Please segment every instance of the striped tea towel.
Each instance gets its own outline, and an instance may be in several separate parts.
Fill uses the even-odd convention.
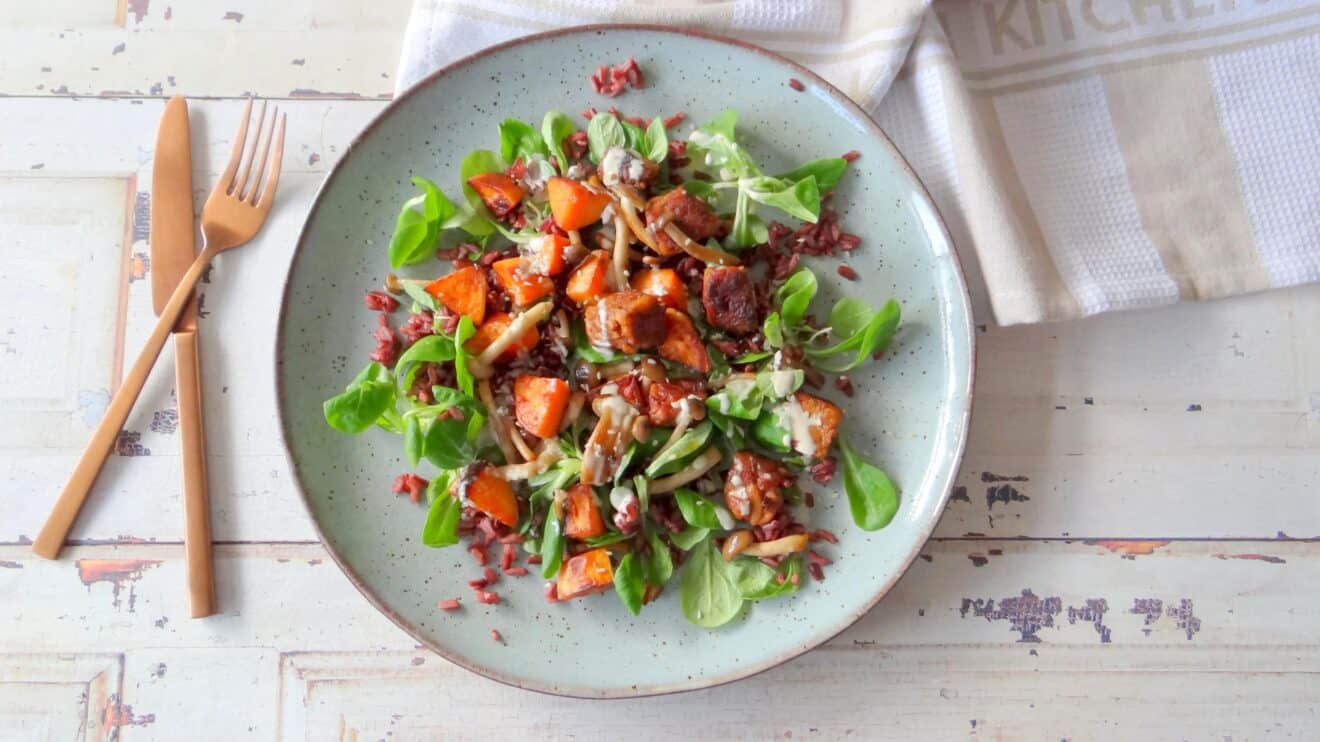
[[[439,66],[498,42],[562,26],[604,22],[652,22],[707,29],[756,43],[806,64],[858,101],[893,139],[929,188],[958,245],[975,297],[982,282],[996,321],[1009,324],[1068,319],[1106,311],[1217,297],[1320,280],[1320,3],[1311,0],[967,0],[819,0],[415,0],[397,83],[401,90]]]

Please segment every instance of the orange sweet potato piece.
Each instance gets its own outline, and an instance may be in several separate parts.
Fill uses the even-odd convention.
[[[520,249],[523,272],[527,274],[557,275],[565,270],[566,266],[564,254],[569,242],[568,238],[556,233],[535,237]]]
[[[465,349],[470,353],[478,355],[497,339],[512,322],[511,316],[503,312],[496,312],[490,314],[476,332],[465,344]],[[536,328],[529,328],[523,335],[496,358],[496,362],[506,362],[514,359],[520,350],[531,350],[535,348],[539,340],[539,335]]]
[[[547,276],[538,274],[525,274],[519,270],[521,259],[516,257],[496,261],[491,266],[501,285],[516,305],[523,308],[553,293],[553,283]]]
[[[665,309],[665,338],[658,348],[661,357],[688,367],[703,374],[709,373],[712,367],[708,352],[693,322],[687,314],[673,309]]]
[[[604,591],[613,585],[613,572],[609,552],[606,548],[597,548],[576,555],[564,561],[557,578],[556,589],[558,600],[565,600]]]
[[[477,266],[466,266],[429,283],[424,287],[427,292],[453,313],[467,316],[476,324],[480,325],[484,320],[486,308],[487,288],[486,278]]]
[[[666,307],[683,312],[687,312],[688,294],[686,287],[675,271],[670,268],[644,270],[634,274],[631,280],[631,287],[635,290],[657,297]]]
[[[747,451],[739,451],[734,454],[733,461],[725,481],[724,493],[726,506],[735,518],[746,521],[755,526],[764,525],[775,519],[783,506],[782,490],[792,484],[794,477],[784,465],[770,458]]]
[[[812,421],[808,429],[815,446],[814,458],[819,459],[825,458],[836,436],[843,414],[840,408],[827,400],[803,392],[799,392],[794,395],[797,402]]]
[[[507,175],[497,172],[490,172],[473,176],[466,181],[477,193],[490,211],[497,217],[502,218],[519,205],[525,195],[524,189],[515,181]]]
[[[519,425],[529,433],[543,439],[553,437],[557,434],[560,422],[567,407],[571,390],[566,382],[557,378],[525,375],[517,378],[514,383],[515,416]]]
[[[591,486],[579,482],[567,491],[564,506],[564,532],[567,537],[580,540],[602,535],[606,530],[599,506]]]
[[[682,185],[664,194],[651,198],[645,206],[644,215],[647,226],[657,225],[656,238],[658,251],[666,256],[678,253],[681,248],[657,226],[663,222],[672,223],[691,239],[701,244],[710,238],[722,238],[730,232],[731,221],[720,218],[705,200],[688,194]]]
[[[613,199],[606,193],[594,190],[577,181],[562,177],[551,177],[547,182],[547,194],[550,207],[555,223],[565,230],[581,229],[597,222],[605,208]]]
[[[760,328],[753,281],[749,272],[742,266],[707,266],[703,274],[702,299],[707,321],[712,325],[738,335],[749,334]]]
[[[518,524],[518,504],[510,483],[502,476],[496,468],[487,464],[476,464],[467,468],[451,487],[451,494],[460,500],[471,504],[474,508],[509,527],[516,528]]]
[[[641,349],[654,348],[666,338],[666,325],[664,312],[669,311],[655,297],[635,291],[627,290],[607,294],[585,309],[583,315],[586,332],[593,346],[604,348],[612,348],[625,353],[635,353]]]
[[[585,306],[608,291],[608,277],[610,269],[611,257],[607,251],[597,250],[588,254],[576,267],[570,275],[565,290],[568,297],[580,306]]]

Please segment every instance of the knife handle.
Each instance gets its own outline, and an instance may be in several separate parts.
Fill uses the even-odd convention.
[[[202,412],[201,383],[197,333],[192,331],[174,333],[176,360],[176,380],[183,477],[183,509],[185,520],[184,548],[191,618],[208,617],[216,612],[205,440]]]
[[[56,558],[88,494],[106,459],[113,450],[118,436],[164,345],[203,271],[219,251],[208,246],[199,255],[183,276],[147,339],[142,350],[111,399],[104,417],[95,430],[45,523],[32,543],[32,552],[49,560]]]

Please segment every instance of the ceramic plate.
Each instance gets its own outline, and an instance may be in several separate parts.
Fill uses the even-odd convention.
[[[326,547],[365,596],[404,630],[451,661],[493,679],[538,691],[586,697],[638,696],[704,687],[754,674],[818,646],[862,616],[888,591],[917,554],[942,512],[962,451],[968,423],[973,357],[972,331],[965,285],[947,233],[921,185],[881,131],[853,102],[805,69],[762,50],[717,37],[635,26],[583,28],[531,37],[481,52],[431,76],[386,108],[353,143],[325,181],[307,218],[286,284],[276,351],[280,412],[290,463]],[[361,304],[364,290],[381,287],[388,265],[386,250],[400,203],[413,195],[409,175],[426,175],[451,193],[458,193],[458,162],[472,148],[498,148],[497,122],[508,116],[536,122],[551,108],[576,113],[614,103],[632,115],[689,114],[678,136],[729,106],[740,111],[739,136],[767,173],[856,149],[860,153],[833,199],[846,230],[864,236],[863,246],[847,259],[862,280],[843,281],[830,258],[816,261],[825,307],[844,292],[879,304],[892,295],[902,303],[904,326],[888,357],[852,374],[859,394],[845,401],[845,429],[856,447],[888,471],[903,492],[901,509],[889,527],[871,534],[853,526],[841,484],[811,486],[817,497],[811,523],[840,535],[825,582],[812,582],[791,599],[761,602],[730,624],[712,632],[684,620],[673,587],[636,618],[611,593],[554,605],[544,601],[541,579],[503,580],[500,606],[478,605],[465,583],[479,572],[463,548],[430,549],[419,544],[425,510],[389,492],[394,475],[408,470],[399,438],[377,429],[358,436],[341,435],[325,425],[320,407],[367,361],[375,319]],[[587,77],[597,64],[624,60],[634,55],[646,73],[647,86],[611,100],[592,93]],[[455,614],[436,610],[438,599],[461,596],[465,607]],[[419,277],[438,272],[441,263],[412,266]],[[788,86],[790,76],[806,83],[801,93]],[[492,642],[490,629],[498,628],[506,642]]]

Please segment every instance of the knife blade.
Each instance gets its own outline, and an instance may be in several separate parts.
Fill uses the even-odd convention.
[[[150,272],[152,279],[153,311],[159,315],[182,276],[195,259],[195,236],[190,141],[187,103],[182,97],[174,97],[167,102],[159,127],[153,166],[150,223]],[[196,329],[197,316],[196,297],[194,293],[175,326],[175,331]]]
[[[183,507],[185,519],[184,551],[191,617],[204,617],[215,613],[213,559],[211,539],[197,331],[197,299],[194,293],[174,326],[176,388],[183,481]],[[158,316],[196,257],[188,111],[185,99],[177,97],[168,100],[159,127],[153,165],[150,246],[153,306]]]

